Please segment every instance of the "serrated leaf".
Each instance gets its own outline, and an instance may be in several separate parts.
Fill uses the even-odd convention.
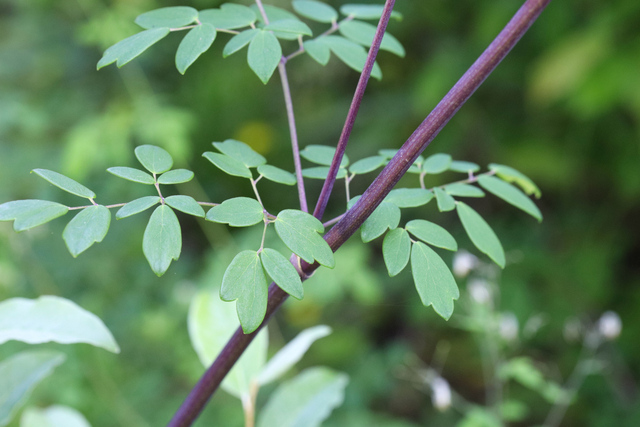
[[[0,404],[0,425],[7,425],[17,411],[24,403],[35,387],[40,382],[52,372],[54,368],[61,364],[65,359],[64,353],[42,350],[36,351],[24,351],[1,361],[0,362]]]
[[[171,169],[173,162],[171,155],[165,150],[157,146],[149,145],[136,146],[135,154],[140,163],[150,172],[157,174],[163,173]]]
[[[469,184],[459,183],[455,183],[444,186],[444,191],[453,196],[462,197],[484,197],[485,193],[479,188],[475,186]]]
[[[508,182],[518,184],[527,195],[533,195],[537,198],[540,198],[541,194],[540,190],[532,180],[525,175],[515,169],[508,166],[497,164],[490,164],[489,169],[495,172],[497,176]]]
[[[410,258],[411,246],[411,242],[408,234],[406,230],[402,228],[395,228],[387,233],[384,238],[382,247],[383,257],[390,277],[397,276],[406,266]]]
[[[361,159],[352,164],[349,168],[349,172],[359,174],[363,174],[371,172],[377,169],[382,166],[386,163],[386,158],[383,156],[372,156],[365,158]]]
[[[85,198],[92,199],[96,197],[95,193],[91,190],[74,180],[56,172],[44,169],[35,169],[32,171],[50,183],[63,190],[72,194]]]
[[[4,203],[0,205],[0,221],[15,220],[14,225],[14,230],[18,232],[30,229],[48,222],[65,214],[69,211],[69,207],[53,202],[41,200],[18,200]]]
[[[262,30],[254,36],[249,43],[248,54],[247,58],[249,66],[265,85],[267,83],[280,62],[282,55],[282,51],[279,43],[276,37],[273,33]]]
[[[316,40],[325,43],[336,56],[349,67],[360,73],[363,71],[366,62],[367,54],[366,50],[361,45],[340,36],[329,35]],[[371,76],[377,79],[382,79],[382,72],[376,61],[372,69]]]
[[[328,46],[315,38],[314,40],[308,40],[303,42],[303,46],[306,52],[317,62],[324,66],[329,62],[330,58],[330,50]]]
[[[398,226],[401,216],[400,208],[394,204],[383,201],[373,212],[362,225],[360,228],[362,241],[365,243],[371,241],[380,236],[388,229],[393,230]]]
[[[295,185],[297,182],[296,176],[289,172],[274,166],[265,164],[258,166],[257,170],[260,175],[271,181],[287,185]]]
[[[325,166],[329,166],[332,164],[333,158],[335,154],[335,147],[326,146],[322,145],[307,145],[299,154],[305,159],[313,163]],[[340,163],[340,167],[344,168],[348,166],[349,162],[348,156],[344,155]]]
[[[296,299],[300,300],[304,297],[304,293],[301,279],[295,268],[288,259],[279,252],[273,249],[265,248],[260,255],[264,269],[274,282],[283,290]]]
[[[146,196],[134,200],[126,204],[119,209],[116,214],[116,219],[122,219],[139,213],[144,211],[149,208],[161,202],[160,196]]]
[[[302,169],[302,173],[303,177],[311,179],[318,179],[323,180],[327,179],[328,174],[330,168],[325,166],[321,166],[319,167],[315,167]],[[336,179],[344,179],[347,175],[347,170],[343,168],[339,168],[336,175]]]
[[[428,174],[437,174],[445,172],[451,166],[452,160],[451,156],[447,154],[442,154],[441,153],[432,155],[425,159],[422,165],[422,171]]]
[[[264,29],[265,30],[283,33],[288,33],[298,35],[304,35],[311,36],[313,35],[311,30],[306,24],[301,21],[297,19],[288,19],[276,21],[265,26]]]
[[[242,5],[230,3],[226,3],[221,5],[219,9],[208,9],[200,11],[199,16],[199,21],[203,23],[207,23],[218,29],[222,29],[227,30],[240,28],[250,26],[256,22],[257,17],[254,11],[250,8]]]
[[[307,213],[297,210],[283,210],[278,215],[275,221],[275,226],[277,234],[287,247],[293,252],[308,263],[313,263],[315,259],[321,265],[331,268],[335,267],[335,262],[332,250],[324,239],[319,233],[324,232],[324,228],[321,222],[311,215]]]
[[[241,162],[229,156],[222,154],[211,152],[206,152],[202,155],[212,163],[224,172],[230,175],[235,176],[252,179],[252,175],[250,170]]]
[[[351,21],[342,21],[339,26],[340,33],[347,38],[355,42],[363,45],[367,47],[371,47],[377,27],[369,23],[352,20]],[[401,57],[405,57],[405,49],[399,41],[389,33],[385,33],[379,49],[388,51]]]
[[[341,13],[348,16],[353,16],[354,18],[366,20],[376,19],[380,19],[382,15],[384,6],[382,5],[372,5],[352,4],[343,5],[340,9]],[[395,18],[397,20],[402,20],[402,15],[396,11],[392,11],[391,18]]]
[[[55,342],[63,344],[84,343],[99,347],[114,353],[120,353],[119,348],[111,333],[97,316],[66,299],[55,296],[42,296],[37,299],[13,298],[0,302],[0,344],[12,340],[16,340],[32,344]]]
[[[392,190],[384,200],[386,202],[391,203],[401,208],[419,207],[425,205],[433,199],[434,195],[431,191],[419,188],[401,188]]]
[[[186,73],[186,69],[196,61],[198,57],[209,49],[216,37],[217,33],[215,28],[211,25],[207,23],[203,23],[190,30],[185,36],[178,47],[175,60],[178,71],[182,74]]]
[[[476,172],[480,170],[480,166],[474,163],[465,161],[452,161],[449,167],[449,170],[457,172],[466,173],[472,173]]]
[[[280,385],[271,396],[262,410],[258,419],[257,427],[294,427],[298,426],[313,427],[319,427],[335,408],[341,405],[344,399],[344,391],[348,383],[348,378],[345,374],[339,373],[324,367],[316,367],[307,369],[292,379]]]
[[[528,213],[540,221],[542,221],[542,214],[538,208],[524,193],[514,186],[498,178],[491,176],[483,175],[478,177],[478,183],[486,190],[516,207]]]
[[[263,208],[257,200],[245,197],[238,197],[226,200],[221,204],[212,208],[207,212],[206,219],[210,221],[229,224],[234,227],[242,227],[254,225],[264,220],[264,215]]]
[[[262,322],[266,313],[268,293],[268,285],[261,261],[256,251],[246,250],[236,255],[225,272],[220,292],[221,299],[230,302],[236,300],[236,310],[244,333],[248,334],[256,330]]]
[[[166,272],[173,260],[177,260],[180,255],[182,243],[180,225],[176,216],[172,209],[166,205],[161,205],[155,209],[146,227],[143,238],[143,252],[149,264],[156,275],[160,276]]]
[[[451,195],[437,186],[434,190],[439,211],[442,212],[450,211],[455,209],[455,199]]]
[[[125,39],[108,48],[104,53],[97,65],[98,70],[117,61],[117,66],[121,67],[137,57],[154,44],[169,34],[170,28],[153,28],[136,34]]]
[[[457,201],[457,212],[465,230],[473,244],[482,252],[486,254],[498,265],[503,269],[505,265],[505,257],[503,248],[498,238],[492,229],[480,215],[474,210],[463,202]]]
[[[229,41],[225,46],[223,50],[223,57],[227,58],[226,57],[238,51],[251,42],[251,40],[261,31],[258,29],[248,29],[232,37]]]
[[[448,267],[438,254],[422,242],[417,242],[413,244],[411,254],[411,266],[414,282],[421,299],[422,303],[426,306],[432,305],[434,310],[447,321],[451,316],[454,309],[454,305],[453,301],[459,298],[459,291],[453,275]]]
[[[107,207],[100,205],[95,205],[83,209],[68,223],[63,232],[62,236],[72,256],[76,257],[95,243],[101,242],[107,234],[110,225],[111,215]]]
[[[81,413],[72,408],[60,405],[53,405],[43,409],[33,407],[29,407],[24,410],[20,419],[20,427],[58,427],[62,426],[67,427],[92,427]]]
[[[194,22],[198,17],[198,11],[194,8],[183,6],[178,6],[174,7],[166,7],[157,9],[141,14],[135,19],[135,23],[143,28],[148,29],[164,27],[175,28],[186,26]]]
[[[164,173],[158,177],[158,183],[166,185],[171,184],[178,184],[188,182],[192,180],[195,174],[192,171],[184,169],[174,169],[176,170],[171,170]]]
[[[327,23],[331,23],[338,19],[338,12],[332,7],[322,2],[313,0],[294,0],[292,4],[294,10],[299,14],[304,17],[318,22]]]
[[[195,199],[189,196],[183,195],[174,195],[165,198],[166,204],[175,209],[185,213],[191,215],[199,217],[204,217],[205,215],[204,209],[201,207]]]
[[[266,159],[254,150],[247,144],[243,142],[231,139],[228,139],[223,142],[213,142],[214,147],[224,154],[225,154],[243,163],[247,167],[257,167],[266,163]]]
[[[151,185],[155,184],[154,178],[148,173],[138,169],[127,167],[111,167],[106,170],[110,173],[114,175],[130,181]]]
[[[407,223],[405,228],[410,233],[419,239],[431,245],[453,251],[457,251],[458,247],[457,243],[451,234],[446,229],[434,223],[424,220],[412,220]]]
[[[312,344],[319,339],[327,336],[332,332],[331,328],[325,325],[320,325],[303,330],[301,332],[274,355],[263,368],[256,380],[261,385],[265,385],[279,378],[298,362],[304,355]]]

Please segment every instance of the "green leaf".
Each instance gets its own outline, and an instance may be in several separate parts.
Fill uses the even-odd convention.
[[[281,20],[292,19],[298,19],[295,15],[287,10],[277,7],[266,4],[264,4],[263,7],[268,19],[270,23]],[[257,6],[254,3],[251,7],[256,13],[257,17],[260,22],[264,23],[262,16]]]
[[[462,197],[484,197],[485,193],[477,187],[472,185],[461,183],[454,183],[445,186],[444,191],[453,196]]]
[[[379,154],[387,159],[391,159],[392,158],[396,155],[399,150],[395,149],[382,149],[378,151]]]
[[[257,167],[266,163],[266,159],[250,147],[250,146],[243,142],[231,139],[228,139],[223,142],[213,142],[214,147],[224,154],[225,154],[243,163],[247,167]]]
[[[116,215],[116,219],[122,219],[139,213],[161,202],[160,196],[146,196],[134,200],[126,204],[117,211]]]
[[[282,51],[279,43],[276,37],[273,33],[262,30],[251,39],[249,46],[247,59],[249,66],[265,85],[267,83],[280,62],[282,55]]]
[[[303,177],[311,179],[319,179],[323,180],[327,179],[328,174],[330,168],[325,166],[321,166],[319,167],[315,167],[302,169],[302,173]],[[344,179],[347,175],[347,170],[343,168],[339,168],[337,172],[336,179]]]
[[[159,176],[158,183],[167,185],[170,184],[178,184],[188,182],[192,180],[195,174],[192,171],[184,169],[174,169],[166,172]]]
[[[166,204],[175,209],[185,213],[191,215],[199,217],[205,217],[205,213],[203,209],[194,198],[184,195],[174,195],[165,198]]]
[[[395,205],[401,208],[406,208],[423,206],[433,199],[434,195],[431,191],[419,188],[401,188],[392,190],[385,199],[384,201]]]
[[[56,172],[44,169],[34,169],[33,172],[52,184],[65,191],[78,196],[90,199],[92,199],[96,197],[95,193],[91,190],[74,180]]]
[[[508,166],[496,164],[490,164],[489,169],[495,172],[497,176],[510,183],[514,183],[521,187],[524,192],[528,195],[533,195],[537,198],[541,198],[541,193],[539,189],[533,181],[525,175],[518,171]]]
[[[32,407],[26,408],[23,413],[20,420],[20,427],[58,427],[62,426],[67,427],[91,427],[89,423],[81,413],[72,408],[60,405],[53,405],[43,409]]]
[[[301,21],[297,19],[289,19],[283,20],[276,21],[265,26],[263,30],[273,31],[277,33],[288,33],[298,35],[304,35],[311,36],[313,35],[311,30],[306,24]]]
[[[221,5],[219,9],[208,9],[200,11],[199,16],[199,21],[203,23],[207,23],[218,29],[222,29],[227,30],[240,28],[250,26],[256,22],[257,16],[251,8],[241,5],[230,3],[226,3]]]
[[[169,267],[172,260],[177,260],[180,255],[182,243],[180,225],[176,216],[172,209],[166,205],[161,205],[156,208],[151,216],[144,233],[143,240],[143,252],[149,264],[156,275],[160,276],[166,272]]]
[[[451,166],[452,160],[451,156],[447,154],[435,154],[430,156],[423,162],[422,167],[422,171],[428,174],[437,174],[445,172]]]
[[[319,233],[324,232],[324,228],[321,222],[311,215],[307,213],[297,210],[283,210],[278,215],[275,221],[275,225],[276,231],[280,238],[289,249],[308,263],[313,263],[315,259],[321,265],[331,268],[335,267],[335,262],[332,250],[324,239]]]
[[[538,208],[524,193],[514,186],[498,178],[491,176],[483,175],[478,177],[478,183],[486,190],[516,207],[528,213],[540,221],[542,221],[542,214]]]
[[[360,73],[363,71],[366,62],[367,54],[366,50],[362,46],[343,37],[339,36],[329,35],[315,40],[317,40],[326,44],[337,57],[349,67]],[[377,79],[382,79],[382,73],[380,68],[376,61],[370,75]]]
[[[348,16],[353,16],[354,18],[366,20],[375,20],[379,19],[382,15],[383,10],[384,6],[380,5],[371,5],[351,4],[341,6],[340,11],[341,13]],[[398,12],[394,10],[391,14],[391,17],[397,20],[402,20],[402,15]]]
[[[98,70],[117,61],[117,66],[121,67],[137,57],[154,44],[169,34],[170,28],[153,28],[136,34],[125,39],[106,49],[102,57],[96,66]]]
[[[411,220],[406,225],[406,230],[422,241],[431,245],[453,251],[457,251],[458,249],[457,243],[451,234],[444,228],[434,223],[424,220]]]
[[[154,178],[148,173],[138,169],[127,167],[111,167],[106,170],[110,173],[114,175],[130,181],[151,185],[155,184]]]
[[[319,427],[335,408],[341,405],[344,399],[344,391],[348,383],[348,376],[323,367],[315,367],[307,369],[292,379],[280,385],[271,396],[262,410],[258,419],[257,427],[293,427],[297,426],[312,427]]]
[[[294,0],[292,4],[294,10],[299,14],[304,17],[318,22],[327,23],[331,23],[338,19],[338,12],[330,6],[322,2],[313,0]]]
[[[371,241],[380,236],[388,229],[393,230],[398,226],[401,216],[400,208],[394,204],[383,201],[373,212],[362,225],[360,228],[362,241],[365,243]]]
[[[219,297],[218,292],[200,292],[194,297],[190,306],[188,318],[188,329],[192,344],[204,367],[208,368],[239,326],[235,304],[222,302]],[[221,387],[229,393],[239,398],[249,398],[252,387],[252,383],[264,365],[266,360],[268,343],[268,331],[266,325],[257,335],[222,382]]]
[[[24,351],[14,355],[0,362],[0,414],[0,425],[3,426],[8,424],[18,410],[24,403],[35,387],[40,382],[52,372],[54,368],[61,364],[65,359],[65,355],[58,352],[40,350],[38,351]]]
[[[383,256],[390,277],[397,276],[406,266],[410,258],[411,246],[411,242],[408,234],[406,230],[402,228],[395,228],[385,235],[382,248]]]
[[[149,145],[136,146],[135,154],[140,163],[150,172],[157,174],[163,173],[171,169],[173,162],[171,155],[165,150],[157,146]]]
[[[220,292],[221,300],[230,302],[236,300],[237,313],[244,333],[248,334],[256,330],[262,322],[266,313],[268,294],[268,283],[259,257],[256,251],[246,250],[239,253],[232,261],[225,272]]]
[[[312,344],[319,339],[327,336],[332,332],[331,328],[325,325],[319,325],[304,330],[298,334],[295,338],[282,348],[269,360],[260,373],[256,380],[261,385],[265,385],[279,378],[298,362],[304,355]]]
[[[351,20],[351,21],[342,21],[339,26],[340,33],[347,38],[355,42],[363,45],[367,47],[371,47],[377,27],[368,23],[359,21]],[[405,57],[405,50],[401,43],[389,33],[385,33],[379,49],[388,51],[401,57]]]
[[[273,249],[265,248],[260,255],[264,269],[274,282],[283,290],[296,299],[300,300],[304,297],[304,293],[301,279],[295,268],[288,259],[279,252]]]
[[[32,344],[55,342],[63,344],[84,343],[99,347],[114,353],[119,353],[120,350],[112,335],[101,320],[97,316],[66,299],[55,296],[42,296],[37,299],[13,298],[0,302],[0,345],[10,340],[16,340]]]
[[[229,224],[234,227],[242,227],[254,225],[264,220],[264,215],[263,208],[257,200],[245,197],[238,197],[226,200],[221,204],[212,208],[207,212],[206,219],[210,221]]]
[[[83,209],[68,223],[63,232],[62,236],[72,256],[76,257],[95,243],[101,242],[107,234],[110,225],[111,215],[107,207],[100,205],[95,205]]]
[[[179,6],[175,7],[166,7],[157,9],[141,14],[135,19],[135,23],[143,28],[148,29],[164,27],[175,28],[186,26],[194,22],[198,17],[198,11],[194,8],[183,6]]]
[[[248,29],[232,37],[229,41],[225,46],[223,50],[223,56],[225,58],[238,51],[251,42],[251,40],[262,30],[256,29]]]
[[[414,282],[423,304],[426,306],[432,305],[435,311],[446,320],[450,318],[454,309],[454,305],[453,301],[459,298],[459,291],[454,278],[446,263],[442,260],[438,254],[422,242],[417,242],[413,244],[411,255],[411,266]]]
[[[505,257],[503,248],[498,238],[492,229],[478,213],[470,207],[462,202],[457,201],[457,213],[469,237],[475,246],[482,252],[486,254],[498,265],[503,269],[505,265]]]
[[[450,211],[455,209],[455,199],[449,194],[437,186],[434,190],[439,211],[442,212]]]
[[[217,33],[215,28],[211,25],[207,23],[203,23],[203,24],[196,26],[187,33],[178,47],[175,60],[178,71],[182,74],[186,73],[186,69],[196,61],[198,57],[209,49],[216,37]]]
[[[373,171],[384,165],[386,162],[386,157],[378,155],[365,158],[357,161],[348,168],[351,173],[362,174],[368,173]]]
[[[480,170],[480,166],[474,163],[465,161],[452,161],[448,169],[455,172],[466,173],[472,173],[476,172]]]
[[[297,182],[296,176],[289,172],[274,166],[265,164],[258,166],[257,170],[259,174],[263,176],[267,179],[275,182],[287,185],[295,185]]]
[[[328,46],[317,39],[312,40],[308,40],[303,42],[303,46],[306,52],[317,62],[324,66],[329,62],[330,58],[330,50]]]
[[[329,166],[331,165],[336,151],[335,147],[326,146],[322,145],[307,145],[299,154],[305,159],[313,163],[325,166]],[[349,162],[348,156],[344,155],[339,166],[344,168],[348,166]]]
[[[238,160],[226,155],[212,152],[206,152],[202,155],[212,163],[224,172],[230,175],[235,176],[252,179],[252,174],[248,167]]]
[[[14,230],[20,232],[41,225],[65,214],[69,211],[69,207],[53,202],[41,200],[19,200],[4,203],[0,205],[0,221],[15,220],[14,225]]]

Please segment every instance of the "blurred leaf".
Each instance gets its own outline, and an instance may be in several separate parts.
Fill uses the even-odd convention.
[[[452,235],[444,228],[432,222],[424,220],[412,220],[407,223],[406,230],[422,241],[431,245],[453,251],[457,251],[458,247],[456,242]]]
[[[204,218],[205,214],[204,209],[199,205],[197,201],[190,196],[182,195],[174,195],[165,198],[166,204],[173,208],[185,213],[195,216]]]
[[[14,225],[14,230],[20,232],[41,225],[65,214],[69,211],[69,207],[53,202],[41,200],[19,200],[4,203],[0,205],[0,221],[15,220]]]
[[[329,62],[330,58],[330,50],[328,46],[315,38],[314,40],[310,40],[304,41],[303,46],[306,52],[317,62],[324,66]]]
[[[378,5],[346,4],[348,5],[343,5],[340,9],[341,13],[348,16],[353,16],[354,18],[366,20],[377,20],[381,18],[383,11],[384,6]],[[402,15],[396,11],[392,11],[391,16],[397,20],[402,20]]]
[[[251,39],[249,46],[247,59],[249,66],[265,85],[269,80],[280,62],[282,55],[282,51],[279,43],[276,37],[273,33],[262,30]]]
[[[209,24],[218,29],[230,30],[245,27],[254,24],[257,18],[253,10],[245,6],[231,3],[226,3],[221,5],[219,9],[208,9],[200,11],[198,19],[199,18],[200,22]]]
[[[288,19],[276,21],[265,26],[264,29],[266,31],[271,31],[278,32],[289,33],[297,35],[303,35],[312,36],[312,31],[306,24],[301,21],[297,19]]]
[[[252,174],[248,167],[238,160],[232,157],[222,154],[211,152],[206,152],[202,155],[212,163],[224,172],[230,175],[235,176],[252,179]]]
[[[439,174],[444,172],[450,168],[452,161],[451,155],[445,154],[435,154],[430,156],[423,162],[422,167],[422,171],[428,174]]]
[[[360,73],[363,71],[366,62],[367,52],[362,46],[341,36],[330,35],[315,39],[319,42],[326,44],[337,57],[349,67]],[[377,79],[382,79],[382,73],[379,65],[375,62],[371,72],[371,76]]]
[[[369,23],[352,20],[351,21],[342,21],[339,26],[340,33],[347,38],[367,47],[371,47],[377,27]],[[389,33],[385,33],[379,49],[388,51],[401,57],[405,57],[405,49],[399,41]]]
[[[270,5],[264,3],[263,7],[268,19],[270,23],[281,20],[294,19],[298,19],[297,16],[285,9]],[[264,23],[262,16],[259,12],[258,8],[254,3],[251,7],[256,13],[257,17],[260,22]]]
[[[230,302],[236,300],[236,306],[237,314],[245,334],[255,331],[261,324],[266,313],[268,293],[268,285],[261,261],[256,251],[246,250],[236,255],[225,272],[220,292],[221,300]]]
[[[116,215],[116,219],[120,219],[128,217],[144,211],[145,210],[161,202],[160,196],[146,196],[134,200],[126,204],[117,211]]]
[[[195,174],[192,171],[184,169],[174,169],[176,170],[171,170],[164,173],[158,177],[158,183],[167,185],[170,184],[178,184],[188,182],[192,180]]]
[[[398,188],[390,191],[384,201],[395,205],[401,208],[418,207],[426,204],[433,199],[434,195],[431,191],[419,188]]]
[[[335,408],[341,405],[344,399],[344,391],[348,382],[348,376],[323,367],[316,367],[307,369],[294,378],[280,385],[267,402],[258,419],[257,427],[292,427],[296,426],[317,427],[327,418]]]
[[[95,193],[91,190],[74,180],[56,172],[44,169],[35,169],[31,172],[34,172],[41,177],[52,184],[65,191],[78,196],[81,197],[92,199],[96,197]]]
[[[410,258],[411,246],[411,242],[408,234],[406,230],[402,228],[395,228],[387,233],[384,238],[382,249],[384,260],[390,277],[397,276],[406,266]]]
[[[149,145],[136,146],[135,154],[140,163],[149,171],[155,174],[161,174],[171,169],[173,162],[171,155],[165,150],[157,146]]]
[[[283,210],[278,215],[275,221],[276,232],[285,245],[293,252],[308,263],[312,263],[316,260],[320,264],[329,268],[335,267],[335,262],[332,250],[324,239],[319,233],[324,232],[324,228],[321,222],[311,215],[307,213],[297,210]]]
[[[541,198],[541,193],[539,189],[533,181],[525,175],[518,171],[508,166],[496,164],[489,164],[489,169],[495,172],[498,177],[510,183],[514,183],[521,187],[524,192],[528,195],[533,195],[537,198]]]
[[[362,225],[360,228],[362,241],[366,243],[371,241],[380,236],[388,229],[393,230],[398,226],[401,216],[400,208],[394,204],[383,201],[373,212]]]
[[[248,168],[260,166],[266,164],[266,159],[250,147],[250,146],[243,142],[231,139],[228,139],[223,142],[213,142],[214,147],[224,154],[233,158],[243,163]]]
[[[156,275],[160,276],[166,272],[169,267],[172,260],[177,260],[180,255],[182,243],[180,225],[176,216],[172,209],[166,205],[161,205],[156,208],[150,218],[144,233],[143,240],[143,251],[149,264]]]
[[[457,285],[449,268],[436,252],[420,241],[413,244],[411,252],[411,269],[415,285],[423,304],[426,306],[432,305],[434,310],[447,321],[451,316],[454,309],[454,305],[453,301],[459,298],[459,291]]]
[[[175,60],[178,71],[182,74],[184,74],[187,68],[196,61],[198,57],[209,49],[215,39],[217,34],[216,30],[212,25],[205,23],[196,26],[187,33],[178,47]]]
[[[472,173],[476,172],[480,170],[480,166],[474,163],[465,161],[452,161],[448,169],[455,172],[466,173]]]
[[[382,166],[386,163],[386,158],[383,156],[372,156],[357,161],[349,167],[349,172],[359,174],[363,174],[371,172],[377,169]]]
[[[91,427],[89,423],[81,413],[72,408],[60,405],[52,405],[45,409],[30,407],[26,408],[23,413],[20,420],[20,427]]]
[[[528,213],[540,221],[542,221],[542,214],[536,205],[522,192],[511,184],[507,183],[500,179],[492,176],[483,175],[478,178],[478,182],[484,189]]]
[[[304,355],[313,343],[319,339],[327,336],[332,332],[331,328],[325,325],[319,325],[303,330],[291,341],[276,353],[268,362],[264,367],[257,378],[257,382],[261,385],[265,385],[278,379],[296,364]]]
[[[294,10],[302,16],[315,21],[325,23],[331,23],[338,19],[338,13],[334,8],[320,1],[310,0],[294,0],[292,4]]]
[[[101,242],[107,234],[110,225],[111,215],[107,207],[100,205],[95,205],[83,209],[68,223],[63,232],[62,236],[72,256],[76,257],[95,243]]]
[[[442,212],[450,211],[455,209],[455,199],[449,194],[437,186],[434,190],[439,211]]]
[[[462,197],[484,197],[485,193],[477,187],[469,184],[459,183],[452,183],[444,187],[444,191],[453,196]]]
[[[505,265],[505,257],[503,248],[498,238],[492,229],[478,213],[470,207],[462,202],[457,201],[457,212],[465,230],[473,244],[482,252],[486,254],[498,265],[503,269]]]
[[[169,34],[170,28],[153,28],[136,34],[125,39],[108,48],[104,53],[97,65],[98,70],[117,61],[117,66],[121,67],[137,57],[154,44]]]
[[[501,427],[505,424],[488,408],[473,405],[469,408],[460,422],[456,424],[456,427]]]
[[[138,169],[127,167],[111,167],[106,170],[110,173],[114,175],[130,181],[151,185],[155,184],[154,178],[146,172],[142,171]]]
[[[63,344],[80,343],[86,343],[116,353],[121,352],[111,333],[100,319],[92,313],[80,307],[73,302],[69,300],[55,296],[42,296],[37,299],[13,298],[0,302],[0,344],[13,339],[31,344],[38,344],[52,341]]]
[[[251,40],[261,31],[258,29],[248,29],[232,37],[229,41],[225,46],[223,50],[223,57],[226,57],[238,51],[251,42]]]
[[[534,361],[526,357],[516,357],[507,361],[500,369],[498,373],[498,377],[503,380],[508,380],[512,379],[526,387],[537,392],[550,403],[554,403],[561,399],[567,399],[566,392],[556,383],[550,379],[546,379],[542,373],[535,365]]]
[[[221,204],[212,208],[207,212],[206,219],[210,221],[229,224],[234,227],[242,227],[254,225],[264,220],[264,216],[263,208],[257,200],[245,197],[238,197],[226,200]]]
[[[302,173],[303,177],[311,179],[318,179],[323,180],[327,179],[328,174],[330,168],[326,166],[321,166],[317,167],[314,167],[302,169]],[[347,170],[341,167],[337,170],[336,179],[344,179],[347,175]]]
[[[333,159],[336,149],[333,147],[321,145],[307,145],[299,154],[305,159],[311,162],[324,166],[331,166]],[[345,168],[349,165],[349,160],[346,153],[341,160],[340,167]]]
[[[157,9],[141,14],[135,19],[135,23],[143,28],[148,29],[164,27],[175,28],[186,26],[193,23],[198,17],[198,11],[194,8],[183,6],[178,6],[174,7],[166,7]]]
[[[65,359],[65,355],[58,352],[39,350],[41,351],[24,351],[8,358],[0,362],[0,404],[0,426],[4,426],[8,424],[16,412],[23,404],[37,384],[50,374],[56,366],[60,365]]]
[[[257,170],[260,175],[271,181],[287,185],[295,185],[297,182],[296,176],[289,172],[274,166],[265,164],[258,166]]]
[[[303,299],[304,293],[302,282],[298,273],[295,268],[288,259],[279,252],[273,249],[268,248],[264,248],[260,255],[264,269],[274,282],[283,290],[293,297],[299,300]]]

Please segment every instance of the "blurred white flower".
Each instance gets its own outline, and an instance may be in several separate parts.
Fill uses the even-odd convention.
[[[478,258],[467,251],[462,250],[457,252],[454,256],[453,263],[453,274],[459,278],[463,278],[467,276],[473,268],[475,268],[478,264]]]
[[[518,332],[519,324],[518,320],[514,313],[510,312],[501,313],[499,324],[499,333],[502,338],[506,341],[511,341],[515,340],[518,336]]]
[[[548,323],[547,316],[544,314],[540,313],[532,316],[527,320],[523,328],[523,334],[526,338],[530,338],[534,336],[542,327]]]
[[[432,399],[432,403],[435,408],[441,411],[443,411],[449,408],[451,404],[452,395],[450,386],[444,378],[437,376],[431,381]]]
[[[467,285],[467,289],[473,300],[479,304],[484,305],[489,305],[492,301],[491,292],[489,288],[489,284],[484,280],[480,279],[471,279]]]
[[[621,333],[622,323],[620,318],[618,314],[613,311],[606,311],[600,318],[597,323],[597,328],[602,337],[608,340],[613,340],[617,338]]]

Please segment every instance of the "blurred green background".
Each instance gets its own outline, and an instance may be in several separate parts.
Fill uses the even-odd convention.
[[[533,315],[541,315],[545,323],[533,340],[520,337],[514,351],[544,365],[548,376],[562,383],[577,361],[580,346],[562,337],[567,318],[595,321],[605,309],[617,311],[623,322],[622,336],[607,348],[613,361],[604,374],[587,378],[563,425],[600,426],[639,426],[640,414],[635,390],[640,371],[637,338],[640,334],[640,6],[638,0],[603,1],[553,1],[525,37],[424,153],[442,152],[483,165],[493,162],[510,165],[530,176],[541,188],[542,224],[491,197],[471,203],[495,229],[507,252],[508,265],[500,277],[500,311],[513,312],[522,326]],[[213,142],[233,138],[247,142],[278,166],[293,170],[281,87],[276,75],[265,87],[247,67],[244,52],[223,60],[220,54],[228,36],[220,33],[212,48],[182,76],[175,69],[173,56],[181,36],[170,36],[122,69],[111,66],[97,72],[95,66],[105,48],[138,30],[133,18],[146,10],[185,3],[155,0],[2,0],[0,12],[0,202],[36,197],[75,205],[76,201],[28,172],[35,167],[63,172],[95,190],[101,203],[119,203],[145,194],[147,189],[106,174],[107,166],[136,166],[132,148],[141,144],[161,145],[173,154],[177,166],[193,169],[198,179],[175,190],[209,202],[252,193],[246,181],[225,176],[200,156]],[[37,405],[64,404],[80,410],[94,426],[154,426],[166,423],[203,370],[189,342],[185,320],[190,299],[198,289],[216,287],[226,264],[239,248],[258,246],[260,229],[240,232],[182,215],[184,252],[161,279],[152,274],[140,250],[146,214],[115,222],[105,240],[74,261],[60,237],[64,219],[17,235],[9,222],[0,223],[0,299],[54,294],[66,297],[98,315],[112,331],[123,352],[118,356],[84,345],[47,345],[68,353],[68,360],[38,387],[28,403]],[[345,404],[335,412],[330,425],[453,425],[458,415],[433,410],[429,396],[397,373],[410,356],[431,364],[437,343],[448,342],[451,348],[442,373],[466,400],[482,404],[485,386],[474,336],[456,327],[456,313],[448,324],[420,303],[408,273],[389,279],[381,257],[381,238],[364,247],[357,236],[339,252],[336,273],[320,273],[306,285],[307,295],[303,302],[289,301],[271,323],[271,341],[274,351],[305,327],[321,323],[332,326],[335,333],[315,344],[299,366],[326,365],[351,375]],[[380,148],[398,148],[521,5],[517,0],[399,1],[396,7],[405,17],[388,28],[407,48],[404,60],[383,51],[379,58],[384,80],[371,82],[347,152],[352,161],[373,154]],[[301,144],[336,144],[358,76],[334,58],[323,68],[306,56],[291,61],[288,67]],[[197,425],[243,425],[240,402],[219,391]],[[297,206],[295,190],[261,182],[266,207],[271,211]],[[436,221],[452,231],[461,247],[473,251],[454,214],[439,214],[433,205],[412,213]],[[530,408],[525,425],[542,422],[549,406],[533,393],[515,389]],[[344,190],[338,185],[328,217],[344,208]],[[0,360],[28,346],[13,342],[0,346]],[[353,182],[352,194],[360,194],[373,177],[372,173]],[[220,6],[221,0],[193,0],[188,5],[201,9]],[[309,201],[314,204],[321,182],[308,182]],[[266,2],[290,9],[289,0]],[[331,0],[335,7],[348,2]]]

